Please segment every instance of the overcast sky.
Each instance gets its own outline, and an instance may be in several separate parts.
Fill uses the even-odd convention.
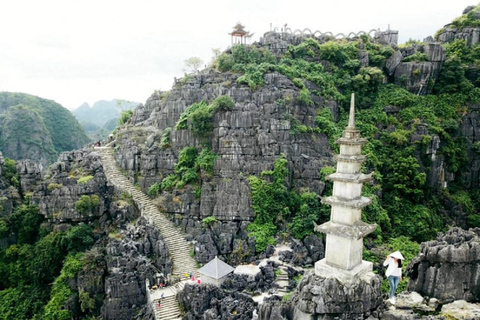
[[[75,109],[85,102],[92,103],[98,100],[122,99],[144,103],[154,90],[170,90],[174,78],[183,76],[184,61],[193,56],[201,57],[206,63],[212,59],[212,48],[226,49],[230,43],[229,33],[238,20],[245,25],[245,29],[254,33],[253,40],[257,39],[270,29],[270,25],[281,28],[286,22],[291,29],[308,29],[334,33],[389,28],[399,30],[400,44],[410,38],[422,40],[460,15],[466,6],[478,4],[469,0],[408,0],[398,1],[376,0],[291,0],[113,0],[81,0],[0,0],[0,91],[23,92],[54,100],[69,109]]]

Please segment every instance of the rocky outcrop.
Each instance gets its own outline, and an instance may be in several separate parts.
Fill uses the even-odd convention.
[[[477,228],[466,231],[456,227],[443,234],[439,235],[436,240],[422,243],[421,248],[420,255],[411,262],[407,269],[407,273],[410,278],[408,289],[419,293],[425,296],[434,297],[443,302],[457,300],[476,301],[480,301],[480,284],[478,280],[480,277],[480,229]]]
[[[147,291],[147,283],[154,284],[157,273],[162,273],[166,276],[172,273],[172,262],[164,239],[156,226],[141,217],[140,211],[130,195],[114,188],[107,180],[99,155],[90,148],[76,151],[62,153],[57,162],[52,165],[45,181],[38,184],[37,178],[41,171],[30,161],[22,161],[17,164],[17,169],[22,180],[20,185],[27,190],[35,190],[30,200],[39,205],[40,213],[48,219],[44,226],[50,230],[65,230],[74,225],[84,223],[95,227],[95,243],[93,248],[85,253],[86,265],[76,277],[76,282],[71,284],[71,290],[79,293],[79,298],[70,301],[67,307],[75,314],[87,313],[101,315],[102,319],[153,319],[153,313]]]
[[[62,153],[57,162],[51,165],[49,177],[38,192],[33,195],[32,201],[39,206],[41,214],[51,221],[64,222],[87,222],[93,219],[96,219],[106,213],[113,199],[113,188],[108,185],[99,157],[92,149],[82,149],[77,151]],[[87,196],[90,203],[81,208],[77,204],[83,196]],[[94,201],[92,197],[97,197]]]
[[[480,155],[478,147],[480,143],[480,128],[477,123],[480,123],[480,104],[471,103],[467,105],[467,112],[462,117],[459,126],[460,135],[466,139],[473,148],[471,149],[467,149],[470,162],[470,170],[463,173],[463,178],[468,188],[476,188],[480,187]]]
[[[254,303],[250,296],[242,293],[234,292],[229,293],[218,288],[212,285],[186,285],[183,291],[179,293],[178,299],[187,311],[183,319],[190,320],[211,320],[215,319],[236,320],[248,320],[252,319],[253,312],[255,308]]]
[[[259,311],[259,319],[287,319],[291,320],[298,319],[363,319],[368,317],[382,304],[381,279],[379,276],[371,274],[365,278],[358,278],[354,283],[344,283],[334,278],[324,278],[308,273],[301,281],[297,287],[295,292],[289,301],[281,304],[277,301],[265,301]]]
[[[423,95],[427,94],[429,89],[430,81],[435,81],[439,75],[443,64],[446,58],[446,52],[442,45],[438,43],[427,43],[425,44],[414,44],[409,47],[403,48],[395,52],[386,62],[386,67],[390,75],[393,75],[393,79],[394,83],[405,88],[411,92],[416,94]],[[403,60],[416,54],[424,55],[427,61],[419,61],[403,62]]]
[[[259,176],[263,170],[272,170],[274,161],[283,153],[288,160],[291,173],[288,183],[299,189],[322,193],[325,185],[320,180],[318,168],[332,163],[332,154],[325,135],[318,133],[293,133],[294,118],[307,127],[315,127],[316,107],[301,104],[297,99],[299,91],[288,78],[276,73],[265,74],[265,85],[255,90],[236,83],[237,75],[221,74],[211,71],[188,78],[184,84],[174,87],[168,95],[154,94],[143,107],[135,111],[131,125],[117,137],[116,161],[145,192],[155,182],[159,182],[173,172],[180,151],[187,146],[194,146],[201,150],[203,142],[188,130],[176,130],[175,126],[181,114],[188,106],[201,100],[212,101],[220,95],[229,95],[235,103],[233,110],[216,112],[212,122],[214,127],[209,140],[212,144],[212,150],[218,157],[215,162],[212,176],[202,175],[200,185],[202,190],[195,196],[196,187],[188,185],[181,189],[163,193],[156,201],[161,210],[167,213],[190,234],[197,243],[195,250],[196,259],[201,262],[207,262],[217,255],[227,260],[233,252],[241,250],[247,262],[255,255],[254,246],[250,244],[245,228],[254,218],[250,196],[249,175]],[[213,215],[218,221],[210,228],[203,228],[202,219]],[[314,96],[318,106],[337,108],[335,104]],[[167,131],[170,142],[168,148],[162,147],[161,141]]]
[[[292,250],[282,251],[279,254],[279,259],[283,261],[289,263],[293,265],[302,266],[312,266],[316,262],[324,258],[325,254],[325,246],[323,240],[318,237],[314,235],[306,236],[302,241],[297,240],[293,240]]]
[[[443,305],[435,298],[423,297],[416,292],[406,292],[397,294],[395,306],[387,305],[375,312],[379,319],[384,320],[427,320],[464,319],[480,319],[480,304],[470,303],[463,300],[459,300]]]
[[[250,274],[251,275],[232,273],[227,276],[225,280],[222,284],[221,288],[230,291],[240,292],[245,291],[252,293],[259,294],[262,292],[266,292],[274,286],[275,276],[274,270],[274,266],[271,262],[266,265],[260,267],[260,272],[254,275]]]
[[[17,172],[20,177],[20,184],[22,192],[25,193],[39,191],[41,187],[44,174],[44,168],[42,164],[38,162],[30,160],[20,160],[16,162],[16,168]]]
[[[480,29],[478,26],[478,20],[480,20],[480,13],[476,6],[469,6],[464,9],[462,15],[465,15],[461,19],[466,20],[463,24],[459,23],[458,19],[454,20],[453,23],[447,25],[438,32],[437,37],[438,41],[445,43],[452,42],[456,40],[464,40],[468,46],[473,47],[480,42]],[[464,23],[468,21],[468,23]]]
[[[480,37],[480,28],[476,27],[470,27],[462,29],[452,28],[447,26],[438,36],[438,41],[445,43],[452,42],[456,40],[465,40],[468,46],[472,47],[479,43]]]
[[[166,274],[171,272],[172,265],[168,255],[168,250],[162,238],[157,229],[142,217],[136,226],[129,226],[126,231],[122,231],[110,237],[106,246],[104,291],[105,297],[102,309],[102,319],[133,319],[143,307],[144,311],[151,307],[148,303],[146,280],[149,279],[149,283],[155,283],[155,275],[160,272]]]

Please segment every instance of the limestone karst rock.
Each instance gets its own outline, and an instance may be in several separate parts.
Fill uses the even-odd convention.
[[[412,261],[408,267],[407,272],[410,278],[408,289],[419,293],[425,296],[434,297],[442,301],[464,300],[469,301],[480,301],[480,283],[478,280],[480,276],[480,228],[475,228],[468,231],[456,227],[451,229],[447,232],[438,236],[436,240],[426,242],[422,243],[420,254]]]
[[[297,119],[307,127],[315,126],[316,108],[297,101],[298,89],[288,78],[277,73],[269,73],[265,76],[266,84],[256,90],[235,83],[239,75],[210,71],[188,78],[183,85],[177,84],[168,95],[153,94],[144,107],[136,109],[128,129],[120,132],[116,142],[117,147],[116,156],[117,162],[145,192],[155,182],[159,182],[173,172],[181,150],[187,146],[195,146],[201,149],[203,142],[188,130],[176,130],[175,126],[182,112],[189,106],[202,100],[213,101],[218,95],[229,95],[235,103],[233,111],[220,111],[214,116],[212,136],[208,140],[212,142],[212,150],[217,156],[212,177],[201,175],[201,197],[195,197],[193,187],[187,184],[183,190],[164,191],[157,201],[161,209],[170,215],[190,233],[194,236],[197,243],[196,260],[205,264],[216,255],[227,256],[240,246],[252,259],[254,253],[245,232],[246,226],[253,220],[248,175],[259,176],[262,171],[271,170],[275,160],[285,153],[292,173],[288,183],[299,189],[303,188],[321,194],[325,185],[320,179],[319,168],[331,162],[331,150],[325,135],[316,132],[293,134],[291,122],[286,117]],[[220,221],[206,230],[201,228],[202,218],[214,216]],[[316,103],[335,110],[338,106],[333,102],[319,98]],[[171,147],[162,148],[161,140],[166,131],[171,142]]]

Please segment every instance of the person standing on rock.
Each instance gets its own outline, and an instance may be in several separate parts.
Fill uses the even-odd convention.
[[[389,298],[390,303],[395,304],[395,294],[399,283],[402,279],[402,260],[404,260],[403,255],[398,251],[396,251],[387,256],[387,257],[383,264],[384,266],[388,266],[385,274],[388,279],[390,287]]]

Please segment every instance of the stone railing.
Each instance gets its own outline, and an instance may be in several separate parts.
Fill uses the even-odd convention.
[[[302,29],[295,29],[293,30],[285,25],[280,32],[275,28],[269,32],[271,33],[286,34],[293,36],[322,38],[323,37],[338,39],[354,39],[364,35],[377,40],[384,44],[393,45],[398,45],[398,31],[389,29],[382,31],[379,29],[372,29],[368,32],[364,31],[352,32],[348,33],[339,33],[335,34],[331,32],[322,32],[318,30],[314,31],[308,28]]]
[[[380,29],[373,29],[367,32],[363,31],[356,32],[351,32],[347,34],[342,33],[338,33],[334,35],[332,32],[322,32],[318,30],[313,32],[308,27],[302,30],[298,29],[293,30],[287,27],[281,30],[284,32],[290,33],[294,35],[298,35],[318,37],[332,37],[336,39],[349,38],[354,38],[358,37],[362,35],[366,35],[372,38],[376,36],[379,33],[381,33]],[[373,32],[373,37],[372,35]]]

